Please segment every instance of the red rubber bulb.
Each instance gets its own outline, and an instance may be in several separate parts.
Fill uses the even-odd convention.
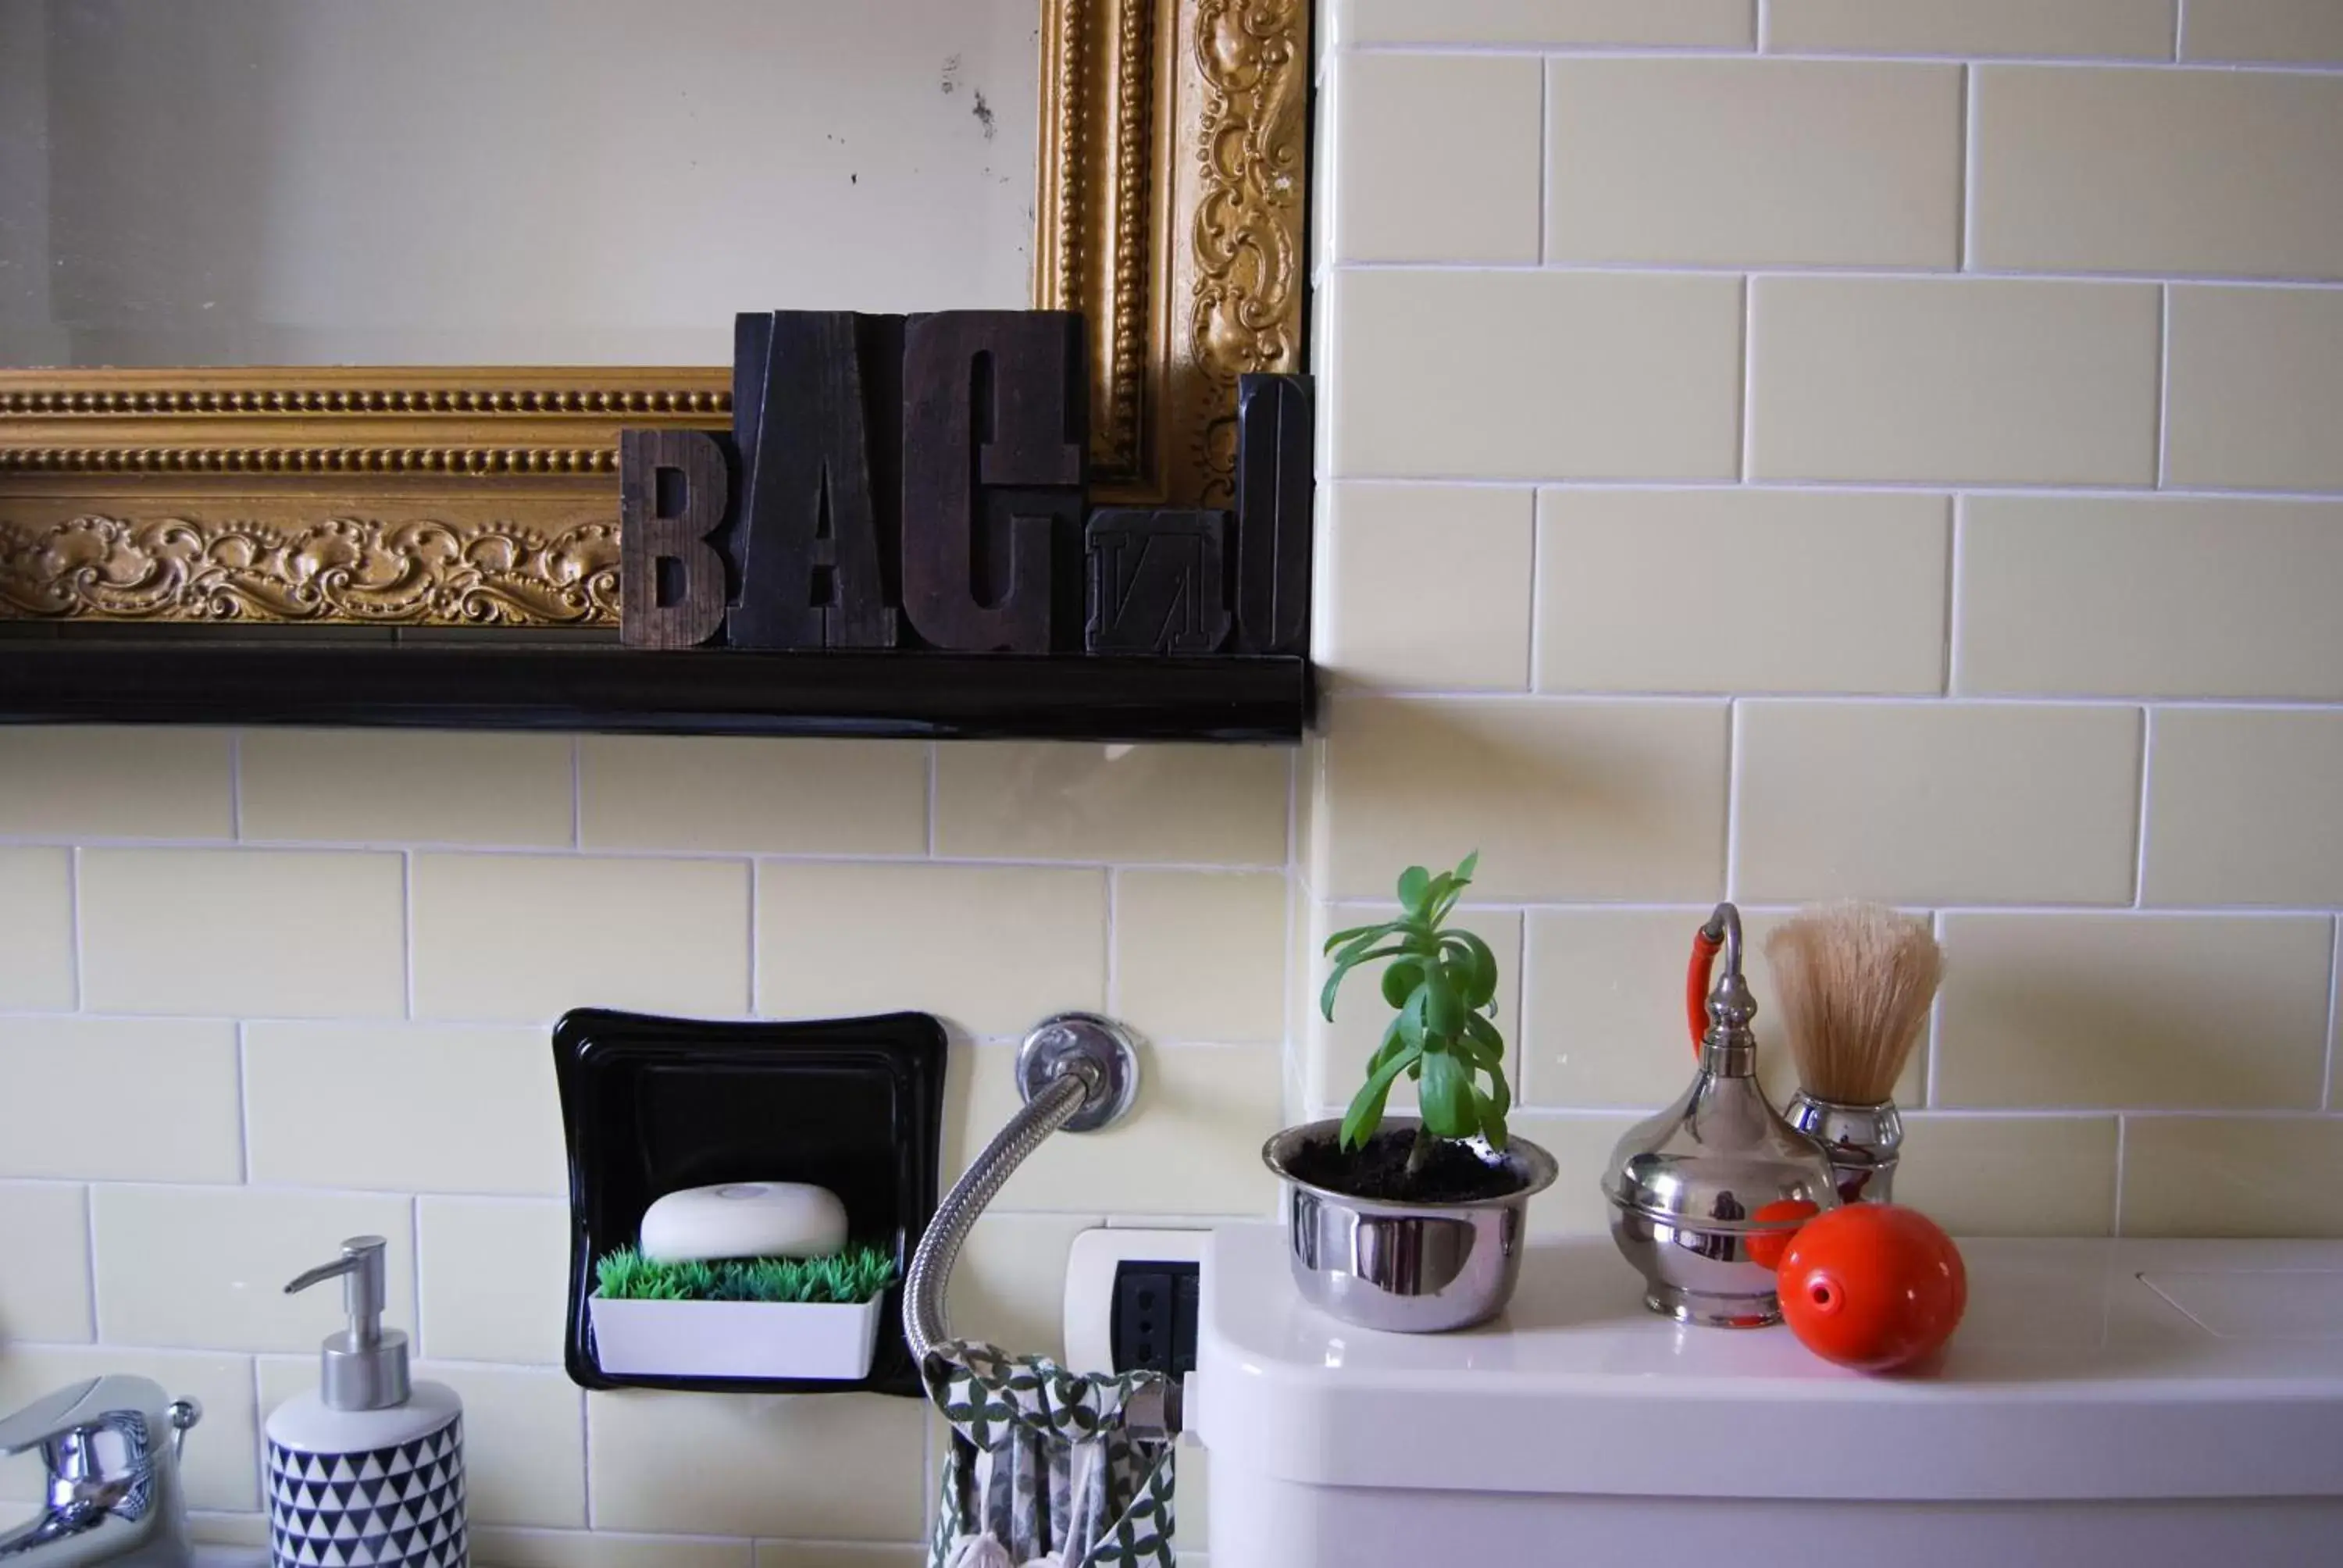
[[[1943,1230],[1916,1210],[1866,1201],[1824,1212],[1799,1228],[1776,1270],[1785,1319],[1801,1342],[1816,1354],[1839,1364],[1871,1372],[1896,1371],[1925,1360],[1944,1346],[1960,1322],[1966,1302],[1966,1271],[1959,1251]]]

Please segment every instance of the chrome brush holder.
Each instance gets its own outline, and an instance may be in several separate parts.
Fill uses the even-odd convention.
[[[1721,971],[1705,1000],[1707,1021],[1697,1071],[1683,1098],[1634,1128],[1617,1143],[1604,1178],[1614,1242],[1648,1282],[1645,1305],[1680,1322],[1723,1327],[1755,1327],[1781,1321],[1774,1269],[1790,1237],[1807,1218],[1839,1202],[1834,1171],[1820,1143],[1794,1128],[1767,1101],[1755,1077],[1755,1002],[1745,978],[1738,910],[1720,903],[1703,934],[1723,948]]]
[[[1890,1202],[1904,1135],[1899,1111],[1892,1101],[1875,1105],[1849,1104],[1819,1100],[1801,1089],[1793,1094],[1784,1111],[1790,1124],[1822,1145],[1834,1171],[1835,1188],[1843,1203]]]

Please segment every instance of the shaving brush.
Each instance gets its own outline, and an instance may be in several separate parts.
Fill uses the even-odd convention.
[[[1785,1109],[1787,1121],[1825,1145],[1844,1202],[1889,1201],[1903,1132],[1892,1093],[1919,1037],[1942,976],[1942,954],[1926,920],[1873,903],[1848,902],[1804,910],[1777,928],[1766,940],[1765,950],[1801,1085]]]

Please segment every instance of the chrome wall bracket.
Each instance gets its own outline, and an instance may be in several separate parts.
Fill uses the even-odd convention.
[[[1041,1020],[1022,1040],[1016,1061],[1017,1082],[1022,1098],[1029,1106],[1048,1085],[1071,1071],[1086,1083],[1082,1103],[1061,1123],[1064,1131],[1085,1132],[1112,1125],[1127,1114],[1136,1099],[1141,1081],[1135,1037],[1119,1022],[1097,1014],[1070,1010]]]

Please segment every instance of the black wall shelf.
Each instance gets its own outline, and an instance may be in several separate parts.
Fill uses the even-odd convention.
[[[1297,657],[1149,658],[835,652],[644,651],[610,647],[496,647],[484,642],[365,644],[129,636],[0,641],[0,721],[509,729],[748,735],[1295,743],[1312,719],[1315,687],[1309,660]]]

